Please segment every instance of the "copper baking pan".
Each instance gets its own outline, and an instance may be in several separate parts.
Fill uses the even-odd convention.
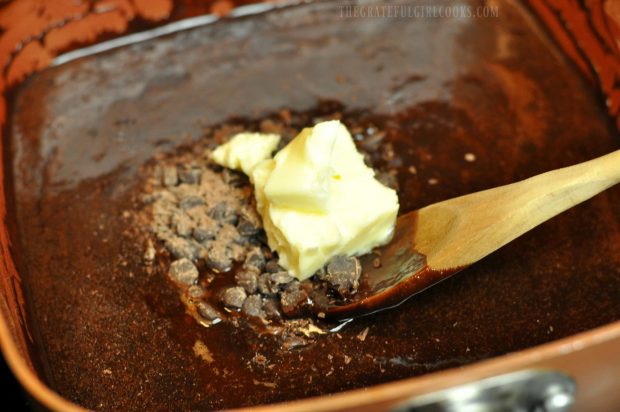
[[[171,93],[175,90],[184,90],[185,68],[169,64],[165,52],[161,60],[155,60],[154,55],[159,39],[167,39],[170,54],[184,49],[180,42],[194,41],[196,50],[201,50],[200,36],[211,36],[208,45],[214,49],[216,44],[227,44],[238,36],[248,39],[248,26],[254,35],[295,29],[295,24],[286,25],[291,21],[301,26],[305,24],[325,24],[325,20],[358,21],[352,25],[376,24],[358,22],[387,19],[383,16],[353,15],[361,10],[353,7],[382,6],[390,3],[354,3],[319,2],[307,4],[266,4],[242,5],[249,2],[209,1],[202,2],[162,0],[150,2],[117,0],[104,2],[50,2],[43,4],[22,0],[5,3],[0,9],[0,58],[4,68],[0,83],[3,93],[0,115],[5,125],[2,148],[3,153],[2,208],[3,219],[0,229],[0,243],[2,251],[0,317],[0,341],[5,359],[34,402],[49,410],[76,411],[86,410],[80,404],[80,395],[62,397],[58,392],[68,393],[67,388],[72,385],[79,391],[81,373],[88,380],[87,370],[76,369],[75,374],[58,384],[58,375],[49,372],[60,353],[71,354],[71,348],[46,347],[42,342],[49,342],[49,326],[41,318],[44,293],[40,289],[57,287],[56,283],[45,283],[44,277],[39,280],[21,269],[38,264],[27,260],[30,255],[21,250],[25,242],[37,242],[36,238],[25,238],[17,216],[24,211],[18,206],[25,203],[20,199],[28,176],[35,176],[35,172],[44,166],[55,170],[55,188],[61,190],[82,179],[105,173],[113,168],[107,161],[121,163],[128,159],[142,156],[142,162],[148,157],[147,147],[173,147],[175,142],[192,137],[182,136],[173,127],[149,138],[141,137],[143,141],[128,152],[108,158],[107,154],[115,144],[108,142],[105,150],[98,146],[102,141],[92,144],[85,140],[72,140],[71,136],[65,139],[64,132],[80,130],[80,119],[64,118],[57,124],[60,114],[73,113],[65,108],[77,104],[72,98],[79,95],[79,88],[92,86],[87,74],[100,79],[112,73],[121,73],[119,77],[127,88],[132,81],[130,73],[136,73],[134,81],[140,83],[140,77],[154,77],[154,93]],[[602,242],[581,242],[572,237],[570,242],[550,245],[559,248],[573,247],[560,255],[558,262],[582,262],[584,266],[581,272],[571,268],[582,276],[584,283],[574,288],[586,290],[589,295],[586,302],[574,313],[562,304],[576,299],[570,290],[562,297],[552,293],[554,286],[542,280],[533,294],[543,307],[544,296],[553,296],[557,301],[548,306],[557,309],[557,313],[548,313],[550,319],[567,321],[561,324],[545,325],[545,332],[540,335],[503,339],[502,333],[518,334],[520,329],[526,332],[543,330],[533,324],[541,321],[527,312],[516,314],[504,321],[512,328],[508,333],[498,329],[498,338],[487,342],[494,342],[500,346],[488,350],[487,356],[480,354],[477,359],[469,359],[457,364],[449,362],[425,373],[387,380],[383,383],[359,389],[348,390],[328,396],[313,397],[281,403],[259,406],[255,410],[289,410],[293,411],[336,410],[374,411],[401,408],[421,408],[425,405],[441,402],[453,396],[462,401],[467,398],[465,392],[432,394],[464,384],[475,384],[464,390],[485,400],[502,397],[488,387],[504,387],[513,396],[520,383],[533,379],[541,379],[524,391],[548,390],[544,394],[528,393],[524,398],[540,396],[560,408],[574,400],[574,411],[611,411],[620,407],[620,372],[616,366],[620,361],[620,315],[616,309],[618,292],[612,280],[620,277],[617,264],[619,231],[618,203],[620,195],[617,189],[596,199],[593,207],[586,206],[558,223],[547,226],[522,242],[533,242],[544,251],[545,245],[555,239],[554,231],[571,220],[586,216],[584,221],[595,222],[583,230],[583,239],[598,238]],[[455,93],[455,99],[480,99],[481,112],[485,111],[484,95],[477,95],[465,86],[477,81],[476,76],[493,78],[498,89],[510,91],[509,95],[524,115],[520,120],[525,130],[505,130],[499,133],[513,133],[517,137],[546,139],[538,128],[553,122],[536,117],[542,101],[549,96],[555,96],[551,102],[554,107],[573,101],[578,104],[582,101],[549,82],[549,90],[526,89],[527,83],[513,77],[514,73],[503,71],[495,65],[484,66],[486,71],[476,72],[474,61],[469,58],[476,55],[471,49],[486,57],[491,43],[501,58],[510,58],[510,37],[527,36],[516,26],[508,30],[509,36],[484,37],[485,27],[502,27],[498,24],[474,22],[470,16],[459,21],[437,18],[435,23],[430,23],[425,15],[427,30],[434,35],[423,40],[429,43],[431,38],[453,40],[459,38],[463,43],[445,43],[452,48],[450,53],[440,52],[420,55],[419,61],[411,62],[412,66],[424,71],[437,71],[441,85],[436,88],[415,89],[421,78],[397,75],[404,73],[403,65],[385,69],[395,76],[380,75],[376,83],[363,85],[363,70],[347,79],[334,82],[312,82],[312,68],[307,69],[310,79],[298,80],[305,83],[296,93],[295,83],[282,86],[281,98],[276,93],[260,106],[252,107],[252,99],[261,95],[237,96],[238,104],[226,106],[236,98],[231,98],[215,105],[208,118],[199,119],[198,111],[193,109],[205,102],[199,98],[185,102],[179,100],[171,104],[161,103],[162,108],[153,112],[152,123],[156,123],[169,114],[179,117],[188,124],[197,119],[203,122],[200,127],[234,116],[260,116],[260,109],[287,107],[303,110],[312,105],[312,101],[325,100],[343,100],[354,109],[373,107],[376,111],[396,112],[398,107],[421,104],[426,100],[437,100],[446,84],[457,88],[462,94]],[[523,153],[511,152],[516,160],[520,156],[532,156],[542,160],[530,170],[519,171],[518,162],[502,164],[506,168],[515,167],[515,173],[507,178],[525,177],[538,171],[541,164],[548,163],[550,167],[563,165],[618,148],[617,129],[620,125],[620,95],[617,88],[620,77],[620,8],[617,2],[600,0],[586,3],[530,0],[522,3],[509,1],[470,2],[466,5],[500,11],[499,20],[507,15],[506,25],[517,20],[541,36],[541,44],[551,50],[549,60],[566,62],[579,77],[574,84],[591,91],[591,98],[600,105],[600,110],[592,107],[584,108],[583,113],[603,113],[597,127],[581,130],[578,124],[589,124],[587,118],[580,118],[573,125],[568,118],[566,125],[575,132],[592,133],[593,137],[587,143],[564,147],[562,142],[550,140],[540,147],[525,144]],[[42,135],[55,130],[62,133],[54,137],[59,155],[71,160],[60,161],[61,167],[54,169],[54,161],[49,159],[42,163],[33,161],[34,172],[18,168],[28,150],[31,136]],[[260,53],[260,47],[250,42],[246,49],[233,50],[230,58],[226,48],[210,57],[220,63],[227,57],[232,72],[245,64],[251,64],[252,53]],[[118,115],[125,113],[140,113],[132,97],[115,95],[103,90],[92,93],[110,97],[112,103],[100,110],[113,110]],[[303,41],[303,34],[295,32],[298,49],[329,48],[332,43],[321,44]],[[101,129],[111,134],[112,127],[125,127],[103,117]],[[513,249],[508,248],[498,253],[496,260],[486,264],[493,265],[509,256]],[[454,296],[460,296],[455,292],[468,286],[447,284],[445,288]],[[466,272],[460,279],[486,279],[486,275]],[[541,158],[538,151],[558,147],[558,153]],[[395,19],[392,27],[396,27],[407,19],[424,18],[410,15]],[[393,49],[376,49],[396,59],[397,44]],[[274,40],[281,47],[272,49],[283,54],[295,52]],[[499,308],[505,303],[489,304],[482,302],[481,308]],[[407,5],[429,7],[429,2],[406,2]],[[504,147],[498,144],[497,151],[512,151],[511,142]],[[438,25],[454,28],[454,32],[440,29],[432,31]],[[84,119],[97,114],[92,111],[83,110]],[[598,313],[598,317],[587,313],[588,304]],[[66,311],[71,311],[73,301],[67,297]],[[589,144],[599,134],[605,137],[600,142]],[[508,281],[496,287],[510,288],[514,286]],[[69,330],[66,325],[57,323],[58,331]],[[390,97],[380,97],[382,90],[390,90]],[[560,230],[559,234],[568,236],[577,232]],[[238,87],[245,87],[244,78],[238,77]],[[586,257],[575,257],[581,250],[588,252]],[[545,52],[533,55],[539,59],[545,59]],[[504,182],[499,178],[488,183],[499,184]],[[428,201],[438,200],[442,197],[437,193],[436,198],[429,197]],[[346,87],[347,82],[357,85],[355,89]],[[90,325],[86,319],[81,327],[87,329]],[[225,21],[220,21],[218,15],[228,15]],[[359,54],[372,53],[360,47]],[[85,382],[85,392],[94,389]],[[601,267],[606,270],[607,279],[600,272]],[[103,313],[93,307],[91,314]],[[347,62],[343,60],[344,70],[347,74]],[[114,399],[115,393],[108,393],[109,399]],[[491,110],[501,111],[501,104]],[[93,406],[106,410],[106,405]],[[546,72],[547,80],[554,77]],[[451,70],[441,72],[448,65]],[[494,318],[494,326],[501,323]],[[490,96],[496,91],[488,89]],[[515,371],[521,374],[506,375]],[[48,337],[40,341],[40,335]],[[242,55],[250,60],[244,62]],[[54,267],[44,269],[51,272]],[[82,130],[88,136],[89,130]],[[217,80],[225,84],[227,80]],[[439,297],[444,292],[436,292]],[[88,106],[87,98],[83,103]]]

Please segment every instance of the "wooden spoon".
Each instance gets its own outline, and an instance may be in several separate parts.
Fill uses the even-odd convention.
[[[437,203],[399,217],[396,224],[394,237],[390,243],[376,250],[381,262],[379,268],[372,255],[364,256],[362,263],[367,279],[354,299],[343,303],[333,303],[323,310],[331,317],[342,318],[365,314],[400,304],[409,297],[426,289],[451,276],[495,251],[516,238],[551,218],[620,182],[620,150],[599,158],[573,166],[548,172],[520,182],[471,194]]]

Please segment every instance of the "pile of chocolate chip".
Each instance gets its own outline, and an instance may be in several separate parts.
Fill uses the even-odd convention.
[[[331,296],[346,299],[357,293],[361,271],[360,261],[353,257],[337,256],[311,278],[300,283],[278,264],[278,256],[269,249],[260,218],[256,212],[252,186],[243,174],[218,166],[209,159],[209,149],[201,153],[190,152],[158,159],[148,170],[150,177],[145,188],[143,217],[149,222],[151,235],[147,243],[145,258],[150,265],[164,267],[168,276],[179,289],[189,312],[203,325],[209,326],[223,321],[238,325],[240,320],[253,320],[265,331],[283,336],[292,347],[302,344],[311,331],[318,332],[314,318],[323,316],[314,309]]]

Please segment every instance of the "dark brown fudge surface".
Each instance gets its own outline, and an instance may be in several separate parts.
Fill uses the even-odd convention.
[[[261,15],[231,19],[53,67],[32,77],[14,95],[9,140],[13,161],[7,166],[12,182],[17,233],[13,243],[27,296],[30,323],[45,366],[42,372],[49,384],[62,395],[89,408],[104,410],[200,410],[269,403],[358,388],[470,363],[547,342],[620,319],[620,190],[614,188],[546,223],[458,275],[393,310],[358,319],[300,349],[284,351],[271,336],[260,336],[250,327],[223,324],[205,328],[187,314],[164,268],[144,265],[144,229],[132,218],[139,205],[136,195],[148,177],[143,166],[156,156],[204,139],[208,128],[231,123],[253,125],[288,108],[299,128],[312,118],[340,113],[344,122],[383,131],[380,143],[361,136],[358,144],[376,144],[375,159],[396,169],[402,213],[441,200],[522,179],[542,172],[586,160],[619,148],[620,142],[606,115],[603,102],[523,8],[499,0],[499,17],[482,19],[342,18],[339,4],[330,2],[281,9]]]

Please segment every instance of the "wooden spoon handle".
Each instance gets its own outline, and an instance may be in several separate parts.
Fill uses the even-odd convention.
[[[569,167],[548,172],[515,184],[515,189],[519,189],[519,195],[530,199],[521,206],[531,212],[530,219],[535,226],[568,209],[591,198],[601,192],[620,182],[620,150],[593,160]]]
[[[530,230],[551,218],[620,182],[620,150],[596,159],[573,166],[548,172],[510,185],[475,193],[432,205],[419,211],[418,239],[424,239],[418,246],[418,250],[427,256],[429,266],[438,270],[446,270],[469,265],[477,261]]]

